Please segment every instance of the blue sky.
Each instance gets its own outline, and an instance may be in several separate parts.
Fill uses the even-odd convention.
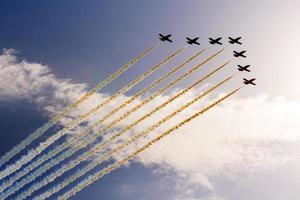
[[[85,84],[90,88],[146,48],[156,43],[158,33],[173,33],[174,43],[161,45],[158,50],[152,53],[105,88],[101,93],[109,95],[173,51],[185,45],[185,36],[200,37],[201,47],[190,47],[175,61],[160,71],[153,74],[152,78],[157,78],[176,64],[202,48],[208,47],[206,55],[218,49],[208,45],[208,37],[223,37],[224,41],[229,36],[242,36],[243,46],[234,46],[238,50],[247,50],[247,60],[233,62],[233,66],[212,79],[212,82],[233,72],[236,64],[251,64],[254,72],[246,77],[257,77],[258,86],[244,90],[230,103],[214,112],[205,119],[190,126],[182,132],[192,132],[197,126],[209,142],[192,143],[190,150],[199,156],[183,157],[181,163],[186,162],[186,166],[181,166],[168,149],[169,145],[178,145],[178,149],[199,137],[195,135],[182,143],[176,143],[181,136],[156,146],[159,152],[151,150],[130,165],[117,170],[78,193],[73,199],[105,199],[146,200],[151,199],[174,200],[222,200],[255,199],[296,200],[300,177],[299,170],[299,137],[295,128],[299,120],[300,94],[297,90],[300,60],[298,55],[300,42],[299,13],[299,2],[295,0],[281,2],[268,0],[258,1],[240,1],[236,0],[222,1],[171,0],[159,1],[122,1],[118,0],[108,1],[68,1],[64,0],[42,1],[12,1],[0,2],[0,49],[15,49],[13,56],[19,60],[11,66],[17,66],[13,77],[1,72],[2,59],[0,63],[0,98],[1,156],[37,128],[59,109],[58,105],[65,98],[49,96],[45,88],[19,91],[14,80],[18,74],[18,67],[22,66],[21,60],[26,60],[27,66],[45,66],[61,85],[71,85],[79,88],[74,93],[82,91],[78,84]],[[125,95],[130,95],[142,88],[154,79],[149,78]],[[209,66],[227,60],[233,47],[228,45],[227,54]],[[196,74],[177,87],[181,88],[186,86],[192,81],[198,79],[200,74]],[[32,84],[41,80],[45,76],[38,76],[29,81],[24,81],[30,89]],[[240,84],[238,77],[229,85],[228,89]],[[225,133],[219,141],[217,134],[220,130]],[[43,103],[37,102],[38,97],[47,98]],[[249,149],[257,152],[247,156]],[[216,119],[220,122],[216,125],[211,122]],[[200,159],[196,162],[188,162],[193,159]],[[241,106],[235,110],[234,104]],[[198,149],[202,144],[206,148]],[[232,133],[235,137],[227,136]],[[209,188],[206,184],[214,186]]]

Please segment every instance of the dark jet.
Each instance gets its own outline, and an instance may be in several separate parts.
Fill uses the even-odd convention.
[[[230,45],[231,44],[236,44],[234,43],[242,45],[240,44],[242,44],[239,40],[242,38],[240,37],[234,39],[230,37],[228,37]]]
[[[209,38],[209,43],[214,45],[215,44],[223,45],[222,44],[220,41],[222,38],[223,37],[220,37],[215,39]]]
[[[192,45],[195,44],[199,45],[201,44],[196,41],[200,38],[198,37],[192,39],[188,37],[185,39],[187,39],[187,43]]]
[[[245,71],[250,72],[249,68],[250,66],[251,65],[246,65],[244,66],[238,65],[238,70],[241,71]]]
[[[169,38],[173,35],[171,34],[169,34],[165,36],[161,34],[159,34],[160,38],[158,38],[162,41],[174,42]]]
[[[257,85],[253,82],[256,80],[255,78],[248,80],[244,78],[243,80],[245,81],[243,82],[245,85],[249,85],[249,84],[253,85]]]
[[[233,51],[234,54],[232,54],[236,57],[242,57],[246,58],[247,57],[243,54],[247,52],[245,51],[238,52],[234,51]]]

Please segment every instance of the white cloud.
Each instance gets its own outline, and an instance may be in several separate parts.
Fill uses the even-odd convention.
[[[232,179],[235,176],[249,176],[254,172],[266,169],[271,169],[280,165],[298,155],[293,146],[294,142],[299,141],[298,126],[298,122],[300,118],[300,103],[292,102],[287,101],[281,98],[275,99],[269,99],[265,97],[255,97],[246,99],[233,99],[214,109],[208,112],[205,117],[201,117],[178,131],[172,136],[165,139],[146,152],[140,157],[140,161],[147,165],[154,164],[168,170],[173,170],[183,177],[195,183],[199,183],[208,188],[213,189],[213,182],[214,178],[225,175]]]
[[[4,50],[0,57],[0,100],[28,100],[38,104],[37,105],[43,106],[43,110],[47,111],[52,114],[60,110],[61,108],[77,98],[79,94],[83,93],[86,86],[86,84],[75,84],[70,82],[70,80],[63,80],[59,79],[53,75],[47,66],[35,63],[30,63],[24,60],[20,61],[17,59],[13,50]]]
[[[147,166],[157,166],[164,171],[173,172],[181,179],[193,184],[198,184],[214,191],[214,179],[220,176],[231,178],[238,176],[250,176],[257,171],[274,168],[297,156],[293,144],[299,140],[298,127],[300,116],[300,102],[287,101],[284,97],[272,98],[263,96],[248,98],[234,98],[211,110],[204,116],[195,120],[172,135],[163,140],[141,155],[137,161]],[[0,57],[0,100],[17,100],[24,99],[34,102],[51,116],[86,91],[86,84],[75,84],[68,80],[60,79],[53,75],[47,66],[18,60],[12,50],[5,50]],[[136,127],[133,132],[141,130],[171,111],[194,97],[201,89],[197,88],[189,93]],[[188,109],[170,122],[157,130],[154,135],[168,128],[202,107],[209,99]],[[120,124],[125,125],[140,116],[169,97],[161,96],[153,102],[147,105],[141,110]],[[108,95],[96,94],[73,114],[78,114],[103,100]],[[129,97],[123,96],[104,109],[101,114],[105,113]],[[88,122],[94,122],[99,118],[99,114],[92,117]],[[212,197],[216,199],[222,198]]]

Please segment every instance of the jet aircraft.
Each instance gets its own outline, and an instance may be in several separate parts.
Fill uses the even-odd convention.
[[[244,79],[244,84],[247,85],[251,84],[252,85],[257,85],[253,82],[257,79],[254,79],[256,78],[250,79],[249,80],[244,78],[243,81]]]
[[[249,68],[250,66],[251,65],[246,65],[244,66],[238,65],[238,70],[241,71],[245,71],[250,72]]]
[[[209,43],[214,45],[215,44],[223,45],[222,44],[220,40],[223,38],[221,37],[215,39],[209,38]]]
[[[246,52],[247,51],[236,52],[238,51],[233,51],[235,57],[242,57],[246,58],[246,56],[244,55]]]
[[[228,37],[230,45],[231,44],[236,44],[234,43],[239,44],[241,45],[242,44],[239,40],[243,37],[234,38]]]
[[[200,38],[198,37],[192,39],[188,37],[185,39],[187,39],[187,43],[192,45],[195,44],[199,45],[201,44],[196,41]]]
[[[171,34],[165,35],[165,36],[161,34],[159,34],[160,38],[158,38],[162,41],[174,42],[169,38],[173,35]]]

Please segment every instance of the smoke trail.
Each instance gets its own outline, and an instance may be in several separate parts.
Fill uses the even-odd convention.
[[[231,76],[217,84],[191,101],[178,109],[177,110],[158,122],[144,131],[134,136],[129,140],[124,143],[126,144],[121,145],[112,151],[105,154],[101,159],[103,161],[111,157],[114,153],[118,152],[129,145],[134,142],[138,139],[149,134],[149,133],[181,112],[208,94],[228,81],[233,77]],[[88,158],[98,152],[102,150],[103,145],[98,145],[91,150],[85,153],[79,158],[69,162],[69,163],[64,165],[57,171],[53,173],[48,175],[41,181],[32,186],[26,191],[18,196],[17,199],[23,199],[31,195],[35,191],[39,189],[49,183],[53,181],[67,171],[78,165],[82,161]],[[175,99],[184,94],[183,92],[179,92],[180,95],[176,95],[169,100],[159,106],[153,110],[149,113],[145,115],[135,122],[125,128],[117,134],[110,138],[107,142],[110,142],[117,137],[128,130],[132,127],[131,125],[135,125],[143,119],[145,119],[150,116],[155,112],[167,105]],[[193,83],[193,87],[189,87],[188,90],[183,90],[186,92],[197,86]],[[86,168],[90,168],[92,164],[95,167],[100,161],[96,163],[92,163]],[[196,82],[200,83],[199,81]]]
[[[201,83],[209,77],[227,65],[230,62],[226,62],[226,63],[222,65],[205,76],[191,85],[185,89],[177,93],[175,96],[171,97],[166,101],[152,110],[151,111],[132,123],[121,130],[111,137],[100,144],[96,147],[93,153],[98,152],[99,152],[105,148],[108,144],[112,142],[117,138],[119,137],[127,131],[129,130],[140,123],[141,122],[160,110],[171,103],[172,102],[186,93]],[[231,76],[210,89],[206,92],[208,93],[204,93],[204,96],[211,92],[218,87],[223,84],[227,81],[233,77]],[[83,155],[82,158],[84,157]]]
[[[23,165],[27,163],[33,159],[34,157],[38,155],[50,145],[53,143],[65,134],[66,134],[69,129],[70,131],[71,126],[66,126],[63,130],[58,132],[54,135],[50,136],[45,142],[40,143],[38,147],[37,147],[25,156],[23,156],[20,160],[16,162],[15,166],[12,165],[5,169],[6,170],[1,173],[6,175],[13,172],[18,169]],[[86,114],[82,115],[79,119],[79,120],[83,121],[87,116],[96,111],[110,101],[116,98],[120,95],[127,91],[144,79],[152,73],[168,62],[177,55],[182,52],[185,48],[181,48],[170,56],[165,59],[157,65],[153,67],[149,70],[141,75],[135,80],[123,88],[114,95],[112,96],[102,103],[93,108]],[[20,187],[14,187],[13,190],[18,190],[16,189]]]
[[[60,145],[54,149],[49,151],[40,158],[33,162],[8,180],[1,184],[0,191],[1,192],[12,185],[18,179],[27,174],[36,167],[38,166],[52,157],[56,156],[56,155],[64,150],[70,145],[77,141],[80,138],[90,133],[93,129],[97,127],[101,124],[112,115],[120,110],[140,96],[141,96],[153,88],[172,75],[177,71],[186,65],[194,59],[205,51],[205,48],[191,57],[181,64],[174,68],[169,72],[148,86],[144,89],[133,96],[118,107],[114,109],[109,113],[103,117],[100,121],[96,123],[90,128],[82,133],[78,134],[73,137],[67,142]],[[68,157],[74,154],[78,150],[73,148],[68,150],[54,160],[47,164],[47,166],[42,166],[44,170],[38,169],[39,173],[35,172],[35,176],[39,176],[55,165],[59,163],[64,160],[66,156]],[[14,190],[15,190],[34,180],[33,175],[30,180],[27,176],[26,181],[21,180],[22,184],[20,182],[14,186]],[[90,141],[97,138],[99,136],[95,136],[95,138],[89,138]],[[88,140],[85,144],[89,143]]]
[[[154,82],[138,93],[127,100],[122,104],[103,117],[98,123],[96,123],[90,128],[82,133],[79,134],[71,138],[71,140],[67,142],[60,145],[54,149],[48,152],[36,161],[32,162],[31,164],[27,166],[21,171],[20,171],[8,180],[4,182],[1,184],[0,191],[1,192],[12,185],[14,182],[31,171],[33,169],[52,157],[56,156],[57,154],[61,152],[65,149],[70,145],[77,141],[79,138],[83,137],[91,132],[92,132],[92,130],[100,125],[106,120],[114,114],[116,113],[127,105],[129,104],[139,97],[143,95],[156,86],[168,78],[172,75],[177,71],[186,65],[197,57],[205,51],[205,49],[203,49],[185,61],[185,62],[178,66],[174,68],[168,73]],[[61,161],[56,161],[57,164]],[[67,153],[70,155],[71,153],[72,152]],[[68,150],[71,151],[73,150]]]
[[[210,56],[199,64],[195,66],[190,70],[179,77],[152,95],[145,99],[139,104],[137,105],[129,111],[128,111],[123,115],[119,118],[115,120],[108,125],[98,133],[94,135],[98,136],[102,134],[107,130],[111,128],[117,123],[121,121],[131,114],[132,113],[140,108],[144,105],[149,102],[156,97],[160,95],[165,91],[170,88],[178,82],[194,72],[209,61],[210,60],[220,54],[224,49],[221,49],[215,53]],[[32,174],[30,178],[28,176],[28,180],[33,180],[38,176],[40,175],[53,166],[57,164],[62,160],[68,157],[73,154],[68,154],[71,150],[64,153],[57,159],[57,161],[53,160],[49,163],[42,167],[46,170],[41,170],[41,169],[33,174]],[[12,191],[14,191],[18,190],[21,186],[25,184],[27,182],[22,180],[16,186],[15,184],[13,188],[10,188],[10,192],[8,193],[15,193]],[[217,69],[213,72],[207,75],[207,78],[217,71],[219,70]],[[84,145],[88,142],[84,141]]]
[[[133,81],[129,84],[124,87],[115,94],[101,103],[96,106],[86,113],[82,115],[75,120],[70,123],[68,123],[64,129],[51,136],[45,141],[40,143],[36,148],[29,151],[27,155],[25,155],[13,164],[9,166],[7,166],[4,170],[0,172],[0,179],[2,179],[7,176],[19,169],[25,164],[29,162],[38,155],[49,146],[63,136],[70,130],[75,127],[83,121],[88,117],[110,102],[126,92],[162,66],[167,63],[177,55],[182,52],[185,48],[181,48],[174,53],[170,56],[163,60],[163,61],[146,72],[138,77],[137,79]]]
[[[111,165],[100,171],[95,173],[95,174],[88,177],[84,180],[82,181],[73,188],[64,194],[58,197],[59,200],[66,200],[73,196],[81,190],[99,179],[107,174],[108,174],[117,169],[127,162],[131,160],[150,147],[168,135],[190,122],[190,121],[203,114],[212,108],[216,106],[226,99],[228,98],[240,90],[240,88],[234,90],[225,96],[223,98],[219,99],[203,109],[182,121],[178,124],[169,129],[150,141],[133,153],[131,154],[127,157],[116,163]],[[45,196],[40,195],[41,198],[34,198],[35,200],[40,199],[45,199],[49,197],[49,193],[45,192]],[[72,176],[71,180],[74,177],[74,180],[79,177],[85,174],[81,173],[81,169],[78,174],[79,176]],[[98,163],[98,160],[94,161]]]
[[[42,135],[50,128],[55,124],[64,116],[68,114],[69,112],[75,108],[81,103],[95,93],[100,90],[108,84],[119,76],[124,72],[130,68],[141,59],[145,56],[151,52],[161,44],[162,43],[157,43],[157,44],[147,49],[117,71],[109,76],[105,79],[99,83],[91,90],[84,95],[82,96],[76,101],[70,105],[59,114],[45,123],[42,127],[38,128],[35,132],[32,133],[25,139],[2,156],[0,160],[0,168],[3,165],[13,157],[27,147],[29,144]]]

